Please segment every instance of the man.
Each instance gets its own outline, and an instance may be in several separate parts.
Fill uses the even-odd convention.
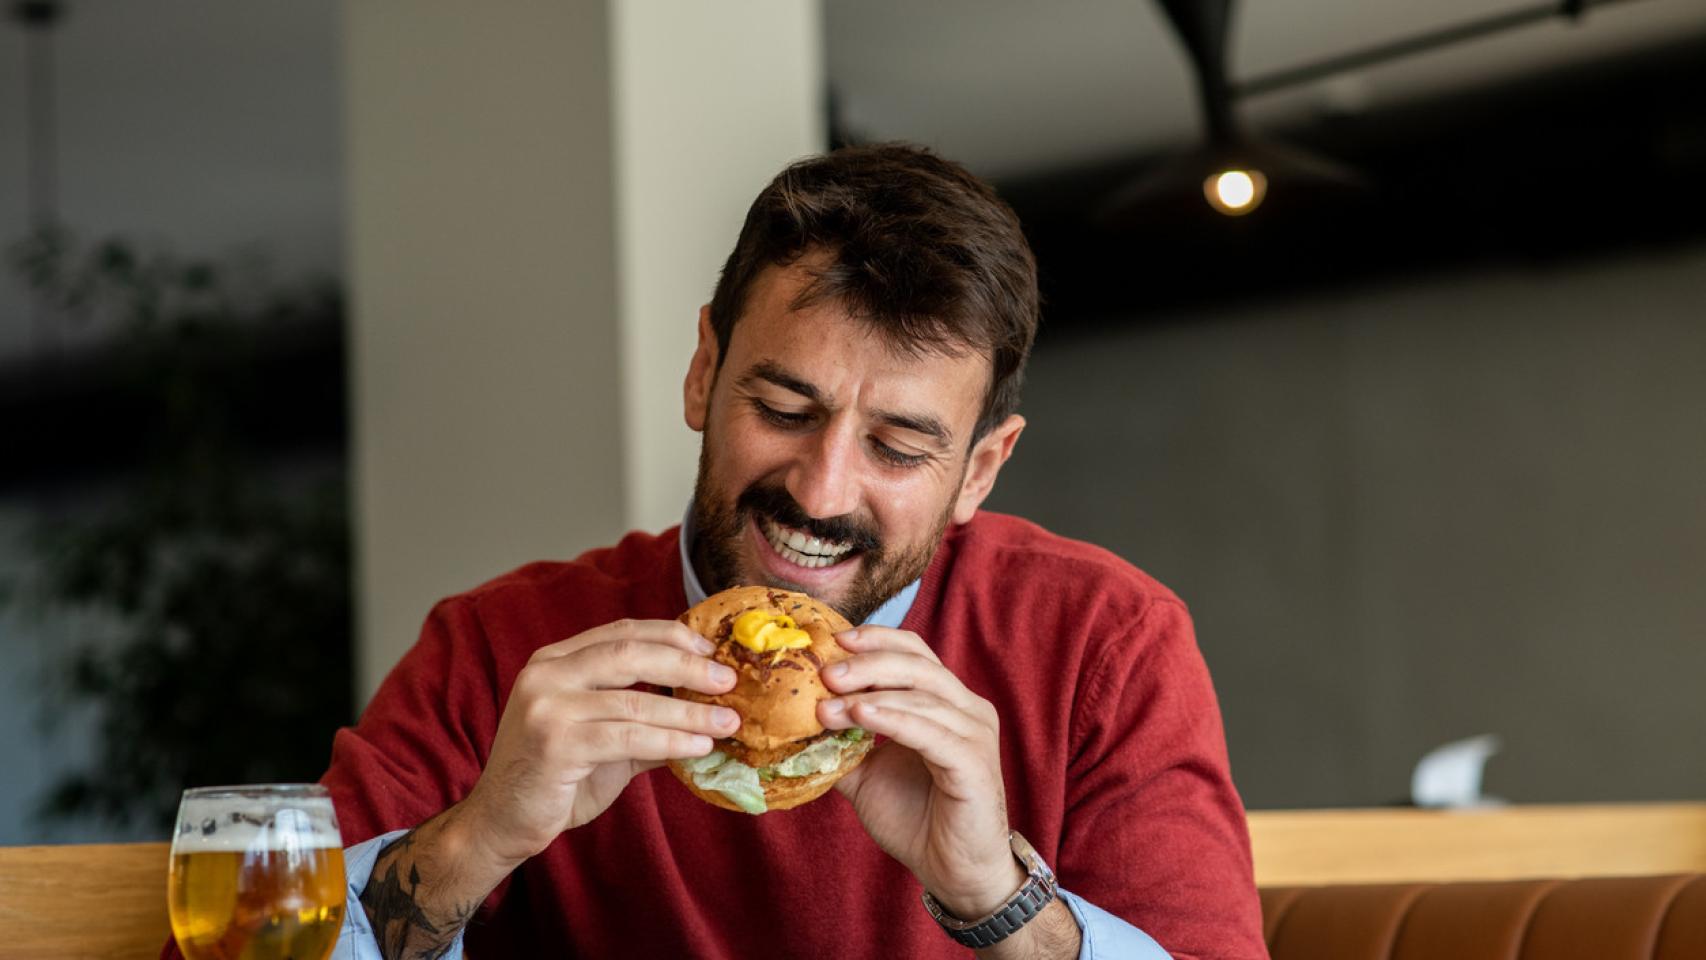
[[[961,956],[952,928],[991,957],[1264,957],[1242,808],[1230,781],[1217,706],[1183,606],[1162,586],[1106,552],[979,509],[1025,425],[1014,411],[1039,312],[1034,262],[1013,213],[968,172],[921,149],[888,146],[843,150],[788,167],[756,199],[700,324],[684,392],[686,422],[703,436],[697,488],[682,530],[636,535],[567,563],[536,563],[440,604],[355,728],[339,732],[328,776],[347,840],[351,898],[339,957],[453,956],[463,937],[477,956]],[[861,727],[885,739],[828,797],[791,811],[748,817],[703,804],[657,768],[667,759],[703,756],[739,723],[731,712],[652,693],[650,685],[723,693],[734,678],[675,617],[707,593],[748,582],[811,592],[861,625],[840,640],[854,656],[823,679],[836,698],[819,707],[826,728]],[[1060,896],[1052,891],[1009,831],[1020,834],[1059,876]]]

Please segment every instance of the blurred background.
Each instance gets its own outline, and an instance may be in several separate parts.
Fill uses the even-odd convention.
[[[697,316],[754,193],[788,160],[837,144],[899,138],[930,145],[992,181],[1018,210],[1040,258],[1047,307],[1022,409],[1030,424],[989,505],[1110,548],[1169,584],[1190,603],[1222,703],[1235,777],[1250,808],[1380,805],[1405,799],[1417,758],[1445,740],[1497,733],[1486,789],[1515,802],[1685,799],[1706,796],[1706,767],[1688,745],[1706,722],[1706,177],[1706,6],[1687,0],[1574,3],[1273,0],[1263,3],[826,0],[455,3],[313,0],[241,6],[210,0],[6,0],[0,47],[0,641],[0,843],[159,837],[184,785],[318,777],[331,742],[410,643],[431,602],[535,558],[562,557],[680,519],[698,451],[677,399]]]

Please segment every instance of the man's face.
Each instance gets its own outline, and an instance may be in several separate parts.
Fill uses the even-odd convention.
[[[718,369],[715,339],[702,313],[699,345],[686,384],[687,422],[704,435],[693,507],[695,564],[712,592],[740,584],[766,584],[806,592],[832,605],[856,623],[925,570],[948,522],[969,520],[1015,441],[1023,421],[1014,416],[973,446],[969,443],[987,386],[990,361],[979,352],[905,354],[832,301],[793,311],[788,308],[810,277],[798,264],[766,271],[756,281]]]

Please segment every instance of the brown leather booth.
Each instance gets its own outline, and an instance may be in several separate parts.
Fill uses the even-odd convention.
[[[1372,810],[1252,812],[1250,826],[1263,908],[1265,937],[1273,960],[1706,960],[1706,803],[1495,808],[1475,811]]]
[[[1273,960],[1706,960],[1706,875],[1654,877],[1359,885],[1264,888],[1262,892],[1265,934]]]

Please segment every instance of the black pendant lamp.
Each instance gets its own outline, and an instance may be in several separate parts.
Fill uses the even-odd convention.
[[[1204,118],[1204,141],[1185,155],[1169,158],[1114,191],[1102,206],[1101,219],[1112,224],[1125,225],[1212,213],[1239,218],[1259,209],[1272,191],[1302,194],[1363,186],[1363,178],[1347,167],[1308,152],[1246,135],[1237,122],[1233,89],[1228,77],[1226,47],[1232,12],[1232,0],[1157,0],[1190,58]]]

